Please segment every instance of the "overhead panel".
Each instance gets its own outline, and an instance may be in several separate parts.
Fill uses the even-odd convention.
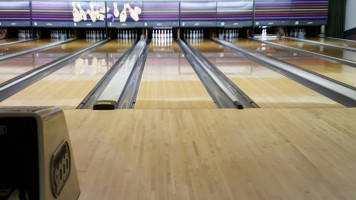
[[[70,2],[56,1],[32,1],[32,22],[34,27],[67,27],[71,25],[69,24],[73,24],[73,14],[71,9],[70,11]]]
[[[107,20],[108,20],[108,27],[125,28],[131,28],[136,27],[134,28],[142,27],[143,25],[143,6],[142,1],[117,1],[109,2],[108,0],[107,5],[109,8]]]
[[[29,1],[0,1],[0,26],[13,27],[21,27],[30,26],[30,10]]]
[[[256,0],[255,4],[255,25],[258,26],[286,26],[290,25],[291,5],[291,0]]]
[[[180,13],[180,26],[183,27],[215,27],[216,25],[216,16],[217,2],[210,1],[190,2],[183,1],[181,2]]]
[[[144,1],[143,4],[143,13],[144,27],[178,27],[179,25],[179,2],[160,2],[156,1],[148,2]]]
[[[229,1],[217,2],[217,26],[222,27],[237,27],[252,26],[253,14],[253,0],[240,0],[238,1]]]
[[[69,2],[70,9],[72,12],[72,20],[69,24],[70,27],[95,28],[105,27],[105,2],[98,2],[100,1],[95,2],[83,1],[71,1],[73,2]]]
[[[292,0],[291,13],[291,25],[322,25],[326,25],[327,23],[328,11],[328,0]]]

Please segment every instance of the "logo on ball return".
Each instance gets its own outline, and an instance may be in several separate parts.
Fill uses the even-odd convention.
[[[5,135],[7,132],[7,127],[4,125],[0,125],[0,135]]]
[[[57,148],[52,157],[50,174],[52,190],[55,197],[59,196],[64,186],[70,175],[71,169],[70,149],[69,146],[68,142],[64,141],[62,141],[60,145]]]

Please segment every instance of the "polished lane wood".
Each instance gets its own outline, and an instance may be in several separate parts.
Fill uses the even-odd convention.
[[[341,107],[341,105],[330,99],[284,76],[268,68],[253,62],[242,55],[231,52],[223,48],[215,42],[209,40],[205,40],[198,43],[194,42],[190,42],[190,44],[203,54],[203,55],[221,71],[238,87],[262,108],[294,108],[317,107]]]
[[[131,43],[123,43],[113,40],[91,53],[85,56],[79,58],[74,62],[60,69],[52,74],[37,82],[0,103],[1,106],[57,106],[63,109],[72,108],[76,108],[79,104],[114,63],[123,53],[126,50],[130,47]]]
[[[312,44],[304,42],[301,42],[289,40],[272,40],[269,42],[275,42],[275,43],[283,45],[301,49],[329,56],[348,60],[355,61],[356,61],[356,52],[340,49],[329,47],[328,47],[321,45]]]
[[[277,48],[266,44],[245,39],[240,39],[234,43],[246,48],[274,57],[301,68],[324,76],[330,78],[356,88],[356,68],[348,66],[317,58],[307,54],[303,53],[299,53],[287,50],[281,48]]]
[[[5,39],[0,39],[0,44],[6,44],[7,43],[19,41],[19,39],[17,38],[9,38]]]
[[[54,42],[49,39],[40,39],[42,40],[37,40],[21,43],[11,45],[2,47],[0,47],[0,57],[3,55],[5,55],[13,53],[20,51],[26,50],[28,49],[37,47],[48,44],[52,42]]]
[[[157,45],[156,47],[155,41],[151,41],[149,52],[145,65],[134,108],[139,109],[155,109],[159,108],[163,109],[192,108],[216,108],[216,106],[202,83],[187,60],[183,57],[181,57],[181,53],[177,43],[173,42],[170,46]]]
[[[246,109],[242,110],[226,109],[182,109],[97,111],[85,110],[69,110],[65,112],[81,189],[80,200],[151,199],[160,200],[234,200],[238,199],[259,200],[299,200],[303,199],[320,200],[348,200],[356,198],[356,109],[329,109]]]
[[[85,47],[89,46],[92,42],[84,40],[78,40],[71,42],[60,45],[44,51],[40,51],[35,53],[27,54],[11,59],[0,62],[0,84],[15,77],[26,72],[48,63],[56,59],[61,57]]]
[[[354,43],[345,41],[329,39],[325,38],[307,38],[307,40],[310,40],[323,43],[330,44],[342,47],[346,47],[355,48],[356,50],[356,43],[354,42],[352,42]]]

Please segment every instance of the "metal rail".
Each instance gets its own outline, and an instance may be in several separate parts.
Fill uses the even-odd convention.
[[[242,47],[223,40],[215,39],[211,39],[218,43],[226,48],[244,55],[252,60],[277,72],[315,91],[334,100],[335,101],[348,107],[356,107],[356,90],[352,88],[342,85],[330,80],[312,73],[308,72],[290,64],[281,61],[270,56],[265,55]]]

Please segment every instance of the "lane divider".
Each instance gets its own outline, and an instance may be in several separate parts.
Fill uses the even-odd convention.
[[[265,55],[261,53],[254,51],[248,49],[234,44],[230,42],[213,38],[212,40],[216,42],[226,48],[234,52],[234,51],[242,54],[254,61],[275,71],[305,86],[345,106],[350,107],[356,107],[356,90],[352,88],[339,84],[336,82],[317,75],[313,73],[304,70],[292,65],[279,60],[273,57]]]
[[[235,108],[239,109],[248,108],[256,108],[260,107],[240,89],[219,70],[203,56],[192,47],[188,44],[178,39],[178,44],[179,44],[186,57],[194,69],[207,90],[214,101],[219,108]]]
[[[349,60],[338,58],[322,54],[308,51],[306,50],[301,49],[287,46],[266,41],[265,40],[251,39],[251,40],[263,43],[280,48],[295,51],[301,53],[302,53],[315,56],[315,57],[320,58],[341,64],[347,65],[352,67],[356,67],[356,62]]]
[[[133,50],[138,42],[138,40],[136,40],[128,50],[113,64],[107,72],[95,86],[82,101],[77,107],[76,109],[93,109],[93,107],[98,98],[110,82],[120,68],[126,60]],[[104,101],[98,104],[102,104],[104,110],[105,109],[111,109],[111,108],[116,106],[116,101]],[[106,103],[108,106],[104,109]]]
[[[84,53],[88,53],[93,50],[101,46],[109,41],[108,39],[105,39],[75,52],[69,54],[53,61],[49,63],[27,72],[5,82],[0,85],[0,102],[7,98],[13,95],[27,87],[32,84],[38,81],[59,69],[70,63],[79,56]]]
[[[343,46],[341,46],[330,44],[325,43],[321,42],[314,41],[303,39],[296,38],[290,37],[285,37],[286,39],[294,41],[308,43],[316,45],[321,45],[327,47],[335,48],[338,49],[342,49],[350,51],[356,52],[356,48],[349,47]]]
[[[67,43],[78,39],[75,38],[71,38],[63,41],[54,42],[44,45],[37,47],[32,48],[17,52],[0,56],[0,61],[3,61],[12,58],[22,55],[35,52],[38,51],[42,50],[41,51],[49,49],[59,45]]]
[[[119,100],[123,96],[125,91],[127,91],[126,87],[129,87],[130,79],[134,72],[138,62],[144,55],[142,54],[147,53],[146,49],[147,45],[146,40],[142,39],[136,45],[130,54],[126,58],[121,60],[118,65],[115,74],[111,78],[106,84],[101,93],[97,95],[94,100],[92,107],[95,110],[112,110],[118,108],[123,108],[119,104]],[[133,108],[133,102],[128,102],[125,104],[126,108]],[[133,93],[133,89],[131,89],[130,92]],[[88,107],[91,108],[91,105]]]
[[[22,40],[11,42],[0,44],[0,47],[9,46],[10,45],[22,43],[26,42],[35,41],[35,39],[29,39],[27,40]]]

